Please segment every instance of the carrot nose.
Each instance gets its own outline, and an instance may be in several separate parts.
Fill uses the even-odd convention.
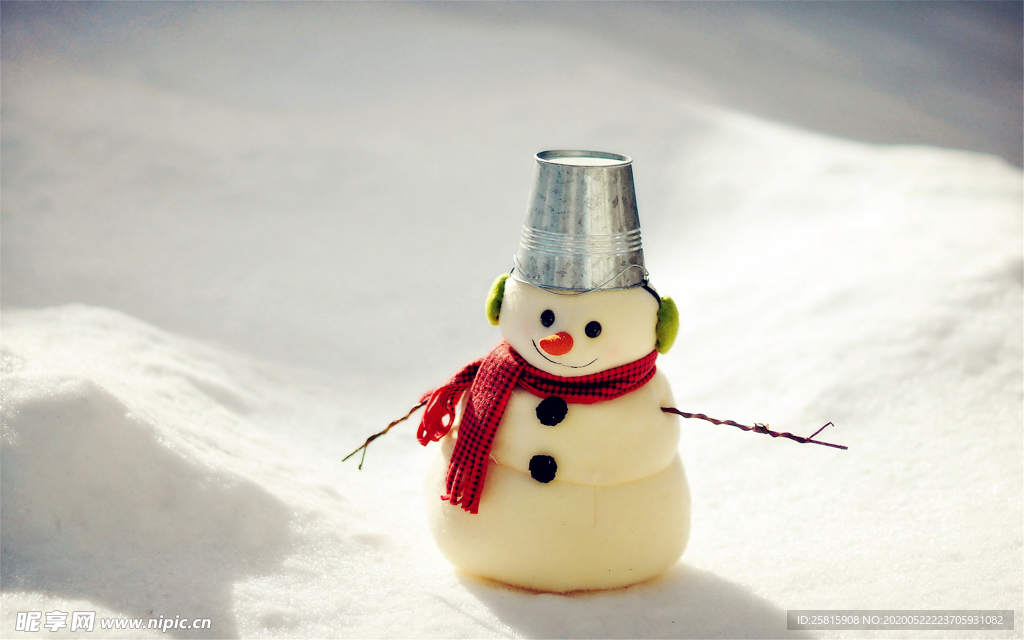
[[[539,341],[539,345],[543,350],[551,355],[559,356],[567,353],[573,348],[573,338],[568,332],[561,332],[544,338]]]

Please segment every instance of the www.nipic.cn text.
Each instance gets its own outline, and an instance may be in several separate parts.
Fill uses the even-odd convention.
[[[107,630],[159,629],[163,632],[173,629],[210,629],[212,625],[211,618],[184,618],[179,615],[173,617],[143,618],[116,617],[110,618],[100,618],[97,626],[96,611],[78,611],[68,612],[56,610],[50,612],[30,611],[17,613],[15,631],[34,632],[45,630],[53,632],[66,628],[71,632],[79,631],[92,632],[96,629]]]

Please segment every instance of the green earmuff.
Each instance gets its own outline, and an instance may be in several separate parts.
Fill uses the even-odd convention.
[[[667,353],[672,346],[676,338],[679,327],[679,315],[677,307],[671,297],[663,296],[660,299],[656,329],[656,343],[655,347],[658,352],[662,354]]]
[[[491,325],[499,325],[499,320],[500,310],[503,298],[506,280],[509,276],[509,273],[504,273],[494,280],[488,293],[485,305],[485,309],[488,320]]]

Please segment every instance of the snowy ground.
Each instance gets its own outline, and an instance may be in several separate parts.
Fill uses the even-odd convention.
[[[16,633],[17,611],[97,611],[99,616],[211,618],[208,632],[167,631],[180,637],[860,637],[866,632],[786,632],[786,609],[1014,609],[1017,629],[984,637],[1021,637],[1024,476],[1022,342],[1022,183],[1018,129],[1004,137],[1002,88],[983,92],[984,74],[946,70],[950,48],[877,29],[857,50],[847,31],[792,6],[691,5],[690,13],[611,5],[619,14],[573,8],[330,4],[73,4],[3,4],[2,486],[2,636],[58,637],[68,632]],[[827,438],[851,446],[844,452],[684,421],[681,450],[694,498],[692,540],[680,563],[657,581],[613,592],[554,596],[515,591],[455,573],[434,548],[422,516],[424,469],[435,452],[416,445],[410,425],[373,444],[362,472],[340,458],[499,337],[483,318],[482,297],[516,250],[536,150],[583,147],[632,155],[652,283],[679,303],[683,323],[676,348],[661,359],[680,408],[806,434],[832,419]],[[947,20],[954,40],[979,56],[1005,32],[958,4],[907,21]],[[854,118],[825,117],[771,94],[769,79],[783,65],[796,93],[809,87]],[[718,81],[707,72],[727,53],[746,66],[732,78]],[[1013,67],[994,85],[1020,87]],[[880,637],[920,637],[920,632],[877,632]],[[928,637],[972,637],[968,632],[931,632]]]

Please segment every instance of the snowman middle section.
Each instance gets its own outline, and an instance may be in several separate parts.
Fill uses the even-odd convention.
[[[615,399],[591,404],[569,404],[556,397],[542,399],[522,389],[514,390],[490,454],[494,462],[531,476],[530,462],[537,456],[550,457],[555,466],[552,480],[581,485],[608,486],[634,482],[653,475],[666,468],[677,454],[679,438],[678,417],[660,411],[660,406],[674,406],[668,382],[662,372],[656,372],[652,380],[635,391]],[[545,482],[542,476],[536,480]]]

